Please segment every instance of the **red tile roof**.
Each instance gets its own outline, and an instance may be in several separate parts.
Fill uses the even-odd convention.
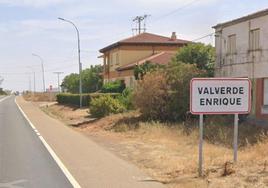
[[[175,52],[161,52],[156,54],[155,54],[140,60],[126,65],[121,66],[117,68],[118,71],[127,70],[131,69],[137,65],[141,65],[147,62],[149,62],[153,64],[157,64],[162,65],[168,64],[171,60],[173,56],[174,58]]]
[[[99,50],[102,53],[106,51],[119,46],[120,45],[125,45],[123,44],[130,45],[135,45],[139,44],[144,45],[150,45],[154,44],[163,45],[181,45],[189,43],[191,41],[188,41],[180,39],[172,39],[169,37],[162,36],[154,34],[148,33],[143,33],[138,35],[122,40],[121,40],[106,47]]]

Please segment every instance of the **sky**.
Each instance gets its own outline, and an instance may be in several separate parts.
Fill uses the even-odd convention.
[[[42,80],[41,61],[37,57],[32,55],[32,53],[37,54],[43,59],[45,72],[45,84],[47,89],[50,85],[57,88],[57,75],[53,72],[64,72],[60,76],[60,81],[68,74],[78,72],[77,38],[75,28],[70,24],[56,19],[60,17],[70,20],[75,23],[80,32],[81,42],[81,60],[83,68],[102,63],[102,59],[98,58],[99,54],[98,50],[116,41],[133,36],[132,29],[135,25],[132,21],[134,17],[146,14],[150,15],[146,21],[147,32],[153,33],[170,37],[172,32],[176,32],[178,38],[188,40],[194,40],[207,35],[213,32],[212,26],[222,22],[228,21],[260,10],[268,8],[268,0],[262,0],[160,0],[100,0],[96,1],[90,0],[0,0],[0,75],[4,80],[1,87],[15,91],[20,91],[33,89],[33,71],[36,75],[36,91],[42,91]],[[208,44],[214,44],[214,36],[212,35],[198,41]]]

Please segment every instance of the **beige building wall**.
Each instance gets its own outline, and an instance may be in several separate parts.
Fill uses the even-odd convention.
[[[121,71],[117,71],[116,69],[121,66],[135,62],[148,57],[156,53],[158,53],[164,51],[169,51],[174,52],[178,51],[179,47],[180,46],[167,46],[163,45],[155,46],[145,46],[139,45],[141,46],[121,46],[108,51],[104,53],[104,64],[106,64],[106,69],[104,75],[104,83],[106,83],[110,81],[120,80],[124,80],[127,87],[134,87],[134,86],[136,82],[134,77],[133,70]]]

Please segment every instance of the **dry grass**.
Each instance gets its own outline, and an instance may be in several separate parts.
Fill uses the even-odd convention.
[[[39,92],[31,93],[30,92],[23,95],[23,96],[26,101],[33,101],[37,102],[40,101],[38,102],[45,101],[56,101],[56,93],[43,93]]]
[[[268,141],[264,130],[253,126],[244,124],[240,126],[240,147],[238,155],[240,161],[235,165],[231,164],[233,152],[230,144],[232,141],[232,119],[225,118],[226,122],[220,120],[221,124],[216,124],[214,119],[206,119],[207,126],[205,128],[205,132],[206,140],[204,144],[204,178],[197,178],[198,154],[198,127],[195,120],[187,124],[168,124],[156,122],[146,122],[142,120],[137,112],[129,112],[131,113],[119,114],[110,116],[97,120],[84,123],[75,129],[83,133],[113,152],[120,157],[135,164],[149,174],[153,179],[164,183],[173,188],[178,187],[196,187],[200,188],[205,187],[219,188],[240,187],[268,187],[268,171],[267,167],[268,163]],[[58,105],[54,105],[45,109],[57,117],[67,122],[71,122],[70,117],[81,120],[82,116],[87,116],[86,111],[75,109]],[[225,170],[227,163],[229,174],[223,175]],[[215,117],[218,121],[220,117]]]
[[[79,126],[79,125],[92,120],[93,119],[89,118],[88,109],[86,108],[78,109],[80,108],[76,107],[60,105],[54,104],[56,105],[42,105],[41,109],[46,113],[51,116],[55,118],[59,119],[65,123],[65,124],[73,126]]]

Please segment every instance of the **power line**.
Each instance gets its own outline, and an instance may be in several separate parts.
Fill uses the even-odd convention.
[[[151,16],[146,14],[142,16],[136,16],[132,21],[136,23],[138,25],[134,28],[132,28],[132,31],[136,31],[136,33],[141,34],[142,29],[144,33],[146,30],[146,21],[147,17]],[[142,26],[142,22],[143,24],[143,29]]]
[[[213,36],[215,33],[215,32],[211,33],[210,33],[200,37],[193,40],[191,40],[191,42],[195,42],[205,38]]]
[[[190,2],[185,4],[178,8],[167,13],[163,15],[158,17],[151,22],[156,22],[175,13],[186,8],[195,3],[198,1],[201,1],[199,0],[194,0]]]

